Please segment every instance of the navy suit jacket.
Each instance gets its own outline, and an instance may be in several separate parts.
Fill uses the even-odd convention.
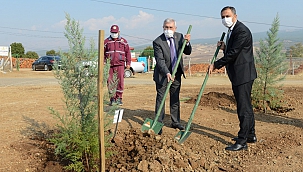
[[[214,65],[215,68],[218,69],[225,66],[230,80],[233,86],[237,86],[248,82],[254,80],[257,76],[254,60],[253,51],[253,42],[252,35],[250,31],[244,24],[239,21],[237,21],[232,31],[223,57],[215,62]]]
[[[156,67],[155,65],[153,79],[157,84],[163,84],[161,85],[167,84],[167,78],[166,73],[171,73],[172,75],[171,57],[170,52],[170,48],[167,42],[167,40],[164,34],[162,34],[154,40],[153,43],[154,54],[156,62]],[[182,47],[184,41],[186,41],[181,33],[175,32],[174,35],[174,42],[176,47],[177,57],[178,57]],[[187,55],[191,55],[192,48],[190,44],[189,44],[185,46],[183,53]],[[183,63],[183,59],[182,56],[179,64],[177,73],[180,73],[184,75]]]

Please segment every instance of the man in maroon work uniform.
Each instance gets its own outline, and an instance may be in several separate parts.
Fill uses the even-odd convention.
[[[116,104],[121,105],[123,105],[122,100],[122,96],[124,88],[124,76],[125,64],[127,69],[130,69],[131,57],[129,46],[126,40],[120,36],[120,34],[119,27],[116,25],[112,25],[110,29],[111,34],[104,42],[104,54],[105,60],[110,59],[110,65],[108,83],[107,83],[109,91],[111,95],[110,101],[110,105]],[[114,75],[116,76],[117,82],[116,84],[115,80]]]

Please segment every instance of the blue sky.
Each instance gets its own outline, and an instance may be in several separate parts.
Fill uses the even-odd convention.
[[[170,0],[77,0],[31,0],[27,1],[17,0],[0,0],[1,5],[0,46],[9,46],[12,42],[22,43],[26,51],[35,51],[67,49],[68,47],[67,41],[64,36],[65,16],[66,12],[74,19],[80,22],[81,27],[84,29],[84,34],[88,40],[92,38],[97,41],[98,39],[98,30],[104,30],[106,38],[109,34],[109,29],[112,24],[119,24],[121,35],[126,38],[132,47],[149,44],[163,31],[162,26],[164,18],[174,18],[177,22],[177,32],[186,33],[188,26],[192,24],[192,39],[219,37],[226,28],[222,25],[220,17],[220,10],[227,5],[233,6],[237,9],[238,20],[244,22],[251,30],[254,33],[266,31],[269,29],[274,18],[278,12],[281,26],[279,30],[290,30],[303,29],[303,14],[302,10],[303,4],[303,0],[290,0],[286,1],[280,0],[255,0],[251,1],[239,0],[228,1],[218,0],[211,1],[193,0],[184,1]]]

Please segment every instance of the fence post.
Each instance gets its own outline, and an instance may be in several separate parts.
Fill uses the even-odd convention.
[[[104,30],[99,30],[98,52],[98,114],[99,138],[99,152],[100,150],[99,157],[100,162],[99,167],[99,171],[101,172],[105,172],[105,145],[104,126],[104,120],[103,101],[104,96],[103,89],[103,74],[104,64],[103,66],[104,58]]]
[[[147,66],[148,64],[147,72],[150,72],[150,54],[147,58]]]
[[[19,67],[20,63],[19,58],[19,54],[15,54],[11,55],[14,56],[16,60],[16,70],[19,71],[20,65]]]

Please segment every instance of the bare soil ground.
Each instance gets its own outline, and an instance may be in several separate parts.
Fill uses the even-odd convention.
[[[256,110],[255,114],[258,142],[250,145],[248,151],[230,152],[223,150],[227,145],[233,143],[232,138],[236,136],[239,128],[235,105],[230,84],[226,76],[219,75],[210,77],[191,126],[192,133],[182,145],[178,144],[174,138],[179,130],[170,128],[170,115],[165,116],[163,131],[161,136],[143,134],[140,130],[143,123],[146,118],[154,119],[155,87],[152,80],[152,73],[136,74],[134,78],[126,78],[123,106],[124,111],[123,120],[119,125],[115,143],[110,149],[117,153],[106,161],[106,171],[236,171],[290,171],[294,172],[303,171],[303,99],[303,76],[288,76],[284,82],[284,111],[270,111],[266,114]],[[0,103],[0,149],[0,171],[63,171],[62,162],[53,155],[53,146],[45,140],[52,131],[57,122],[48,111],[48,107],[53,107],[64,110],[64,105],[62,101],[63,96],[59,84],[39,83],[40,79],[54,79],[52,72],[38,71],[34,72],[29,69],[22,70],[4,74],[0,72]],[[198,74],[183,80],[181,91],[181,116],[182,124],[186,125],[205,76]],[[4,84],[7,80],[14,81],[15,84]],[[39,84],[28,84],[32,79]],[[16,84],[21,79],[25,84]],[[170,109],[166,105],[166,115]],[[29,82],[24,82],[25,77]]]

